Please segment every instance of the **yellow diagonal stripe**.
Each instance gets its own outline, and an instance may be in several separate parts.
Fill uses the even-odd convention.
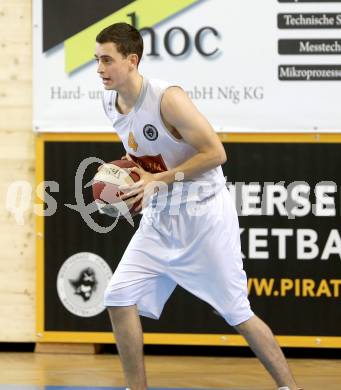
[[[93,59],[96,35],[104,28],[116,22],[131,22],[131,18],[126,15],[135,12],[137,16],[139,27],[151,27],[172,15],[201,0],[165,0],[156,2],[155,0],[136,0],[120,10],[96,23],[66,40],[64,44],[65,52],[65,69],[68,74]]]

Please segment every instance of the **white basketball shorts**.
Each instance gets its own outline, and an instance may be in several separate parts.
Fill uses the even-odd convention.
[[[247,279],[242,265],[238,216],[232,199],[226,187],[213,196],[195,204],[181,204],[177,215],[170,215],[169,208],[158,213],[149,206],[144,213],[138,229],[129,244],[105,292],[103,304],[107,307],[136,305],[141,315],[156,319],[160,317],[164,306],[177,284],[212,306],[232,326],[240,324],[253,316],[247,295]]]

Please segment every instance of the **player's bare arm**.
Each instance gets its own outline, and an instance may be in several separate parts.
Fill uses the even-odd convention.
[[[174,177],[177,172],[182,172],[184,175],[184,180],[189,180],[202,173],[218,166],[226,162],[226,154],[223,146],[219,138],[210,124],[204,116],[200,113],[184,90],[178,87],[171,87],[165,91],[161,104],[161,113],[166,126],[175,128],[185,142],[193,147],[197,150],[197,154],[180,165],[168,171],[160,173],[156,175],[158,180],[166,182],[168,184],[174,182]]]
[[[182,140],[196,149],[197,153],[192,157],[178,166],[167,171],[155,174],[149,173],[140,168],[132,168],[131,170],[139,174],[141,180],[135,184],[131,191],[124,196],[124,198],[136,195],[136,200],[142,199],[146,186],[153,181],[161,181],[167,184],[174,183],[176,173],[180,172],[184,174],[184,180],[189,180],[202,173],[218,166],[226,162],[226,154],[222,144],[219,138],[210,124],[204,116],[199,112],[186,93],[180,87],[169,87],[164,94],[161,103],[161,113],[164,123],[169,130],[174,129],[181,136]]]

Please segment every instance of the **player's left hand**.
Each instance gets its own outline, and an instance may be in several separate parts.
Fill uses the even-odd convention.
[[[150,198],[157,190],[155,186],[150,184],[155,181],[154,174],[146,171],[141,167],[137,167],[128,168],[130,172],[134,172],[140,176],[140,180],[131,185],[121,186],[118,188],[125,193],[121,197],[122,201],[123,200],[127,199],[135,196],[134,203],[139,202],[141,203],[136,209],[136,211],[140,211],[143,208],[148,204]]]

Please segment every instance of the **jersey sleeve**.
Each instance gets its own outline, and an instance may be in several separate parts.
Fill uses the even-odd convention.
[[[111,122],[111,118],[110,113],[114,96],[114,91],[110,91],[104,90],[102,94],[102,104],[104,111],[106,115],[109,119]]]

